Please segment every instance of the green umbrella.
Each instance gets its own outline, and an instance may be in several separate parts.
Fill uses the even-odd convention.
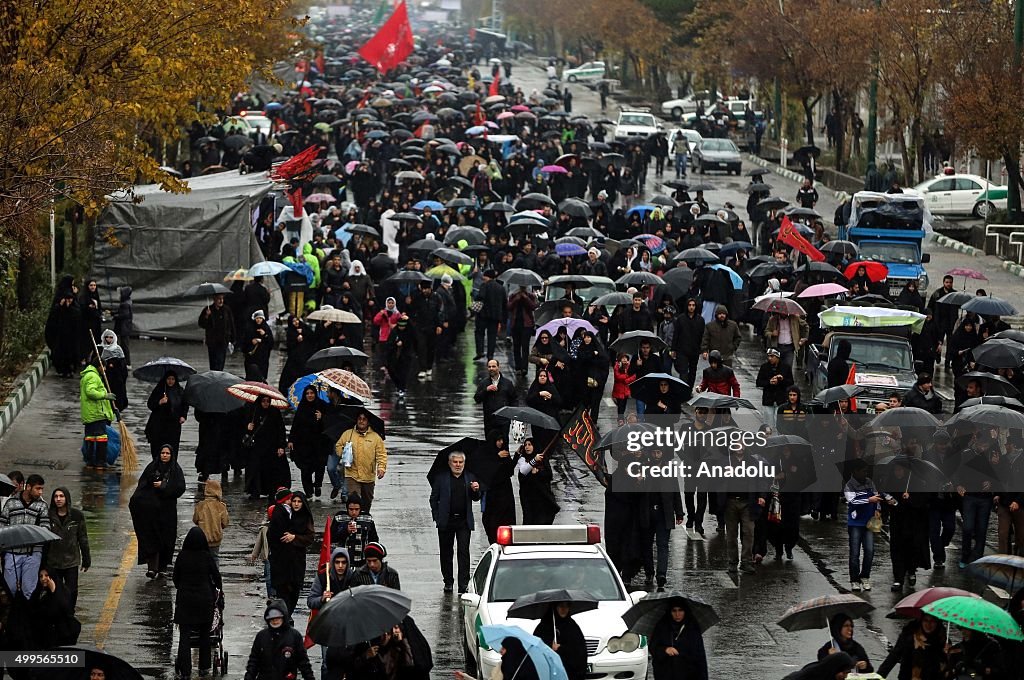
[[[971,597],[955,596],[938,600],[922,608],[922,612],[960,627],[1001,638],[1020,641],[1024,639],[1024,634],[1019,626],[1008,612],[989,602]]]
[[[327,133],[331,132],[331,127],[328,123],[322,122],[318,122],[313,126],[315,130],[321,131]]]

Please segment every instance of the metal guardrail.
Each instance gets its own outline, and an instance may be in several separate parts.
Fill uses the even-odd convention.
[[[996,255],[1001,258],[1012,261],[1018,264],[1024,264],[1024,225],[987,224],[985,228],[985,251]]]

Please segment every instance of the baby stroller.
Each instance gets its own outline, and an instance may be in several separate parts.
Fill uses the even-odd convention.
[[[228,673],[228,655],[223,646],[224,615],[225,601],[222,589],[216,589],[215,594],[215,601],[210,633],[211,647],[212,673],[224,676]],[[191,635],[189,642],[192,649],[198,648],[199,642],[197,635]]]

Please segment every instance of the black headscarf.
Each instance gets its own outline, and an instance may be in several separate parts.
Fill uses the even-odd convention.
[[[501,670],[503,680],[540,680],[536,668],[520,640],[514,637],[506,637],[502,642],[502,647],[506,650],[501,660]]]

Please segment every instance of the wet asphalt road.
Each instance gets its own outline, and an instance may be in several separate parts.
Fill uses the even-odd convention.
[[[134,541],[127,505],[136,477],[86,471],[82,463],[77,380],[62,380],[50,374],[0,445],[0,469],[43,473],[47,486],[46,499],[55,485],[67,486],[88,517],[94,567],[82,577],[78,616],[83,624],[81,643],[102,645],[153,677],[172,677],[176,632],[172,623],[174,591],[167,581],[148,582],[134,558]],[[389,472],[377,488],[374,517],[389,556],[414,604],[412,614],[434,647],[435,677],[447,677],[462,666],[462,624],[457,598],[443,595],[438,571],[436,535],[430,521],[425,474],[436,451],[463,436],[481,436],[479,409],[472,401],[473,383],[483,372],[482,364],[472,364],[471,334],[460,339],[458,359],[431,381],[411,384],[405,405],[396,407],[378,369],[368,369],[365,376],[376,396],[375,407],[388,426]],[[846,585],[846,532],[841,525],[802,521],[802,540],[793,562],[766,563],[756,575],[736,579],[725,574],[725,549],[708,517],[708,541],[689,540],[683,531],[673,531],[668,586],[700,594],[717,608],[723,622],[705,635],[713,678],[748,676],[751,662],[757,663],[757,676],[776,679],[814,658],[814,650],[826,641],[824,632],[787,633],[773,623],[788,606],[803,599],[834,592]],[[228,677],[241,677],[253,635],[261,628],[265,597],[261,568],[247,563],[256,530],[265,515],[265,506],[245,500],[240,477],[224,489],[232,520],[220,552],[227,602],[224,646],[230,656]],[[556,522],[604,522],[602,490],[576,459],[566,459],[554,489],[562,509]],[[899,625],[882,617],[899,596],[888,592],[888,548],[883,540],[876,548],[874,591],[866,595],[878,608],[858,625],[857,635],[877,665]],[[178,503],[179,538],[187,532],[194,503],[201,494],[194,467],[196,424],[191,418],[184,427],[180,460],[190,486]],[[202,345],[137,339],[131,344],[135,366],[162,355],[174,355],[204,371],[207,357]],[[152,386],[130,378],[127,423],[140,441],[147,414],[144,403]],[[762,359],[751,338],[741,350],[737,370],[745,395],[756,395],[752,377]],[[744,205],[746,178],[707,177],[722,190],[708,193],[709,200]],[[971,264],[990,274],[991,287],[1012,301],[1021,294],[992,258],[976,258]],[[920,574],[917,588],[935,584],[975,587],[954,570]],[[575,110],[597,115],[597,96],[581,86],[574,86]],[[536,70],[521,65],[512,75],[527,93],[543,79]],[[965,256],[934,248],[932,271],[946,271]],[[768,180],[783,197],[795,193],[796,184],[775,175]],[[312,506],[319,531],[327,515],[341,507],[326,502]],[[295,616],[298,628],[306,628],[305,591]],[[473,538],[474,561],[486,546],[480,531]],[[271,370],[275,385],[284,359],[275,352]],[[820,211],[829,215],[835,202],[823,192]],[[241,375],[241,363],[232,357],[226,369]],[[600,425],[610,426],[607,400]],[[315,555],[309,555],[307,579],[312,577]],[[149,459],[145,442],[140,450],[143,466]],[[314,668],[319,664],[319,651],[313,648]]]

